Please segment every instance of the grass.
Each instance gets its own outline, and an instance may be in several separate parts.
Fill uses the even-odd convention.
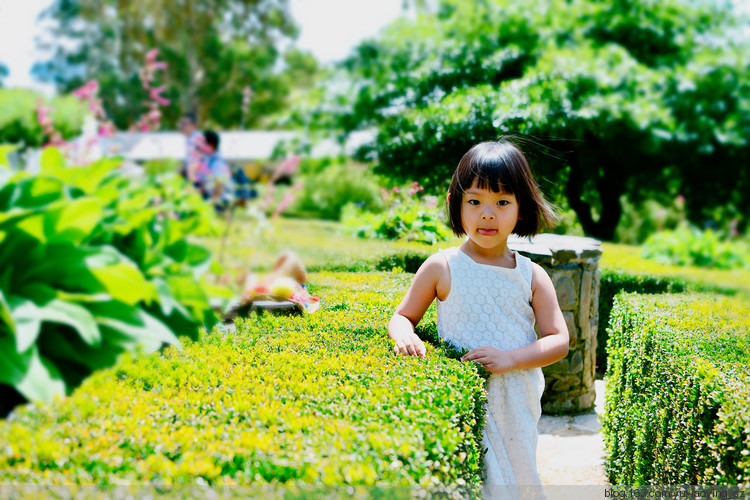
[[[741,269],[727,270],[711,269],[687,266],[664,265],[643,257],[639,246],[606,243],[602,243],[603,253],[599,266],[604,269],[621,271],[638,274],[645,274],[658,277],[674,278],[686,281],[694,285],[699,289],[712,288],[725,293],[739,294],[750,300],[750,271]]]

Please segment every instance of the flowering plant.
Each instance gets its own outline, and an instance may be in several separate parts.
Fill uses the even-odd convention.
[[[424,196],[424,187],[417,182],[412,182],[406,187],[396,186],[390,189],[381,188],[381,194],[387,209],[380,213],[370,213],[363,210],[354,205],[347,205],[342,215],[342,222],[360,237],[367,238],[390,239],[403,239],[410,241],[432,244],[449,239],[451,234],[438,207],[437,198],[433,196]]]

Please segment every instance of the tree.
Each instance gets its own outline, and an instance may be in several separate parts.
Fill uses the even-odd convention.
[[[474,144],[511,131],[533,139],[534,165],[546,191],[558,199],[565,197],[588,235],[611,240],[621,215],[621,197],[626,196],[637,202],[649,197],[685,195],[690,218],[699,223],[717,215],[717,209],[748,224],[750,181],[745,165],[750,158],[750,65],[747,57],[748,41],[736,36],[739,24],[748,22],[734,15],[730,6],[717,2],[622,0],[603,2],[591,0],[484,0],[473,2],[442,0],[434,11],[394,22],[379,39],[364,41],[341,67],[349,84],[339,84],[323,106],[328,120],[346,132],[367,127],[377,128],[377,138],[361,155],[377,161],[380,172],[403,179],[417,179],[435,189],[444,189],[459,158]]]
[[[163,76],[164,94],[174,105],[165,110],[165,122],[174,124],[183,112],[195,111],[201,123],[212,126],[232,127],[242,123],[243,88],[252,87],[253,94],[245,126],[257,126],[262,117],[282,107],[292,85],[299,80],[299,72],[315,71],[316,64],[311,55],[292,48],[283,53],[278,48],[296,37],[297,29],[289,13],[288,0],[133,0],[126,2],[115,0],[56,0],[41,17],[55,20],[48,39],[39,41],[42,47],[52,51],[50,60],[36,64],[33,71],[37,78],[55,83],[59,91],[67,92],[94,78],[99,81],[104,107],[120,129],[126,127],[143,111],[143,102],[147,97],[138,78],[138,72],[149,49],[159,48],[159,58],[168,64]]]

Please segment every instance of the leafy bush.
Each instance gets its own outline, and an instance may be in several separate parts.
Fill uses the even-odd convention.
[[[651,199],[635,204],[623,196],[620,201],[623,208],[623,213],[617,227],[615,241],[626,244],[642,244],[648,237],[657,232],[667,230],[674,230],[687,221],[684,197],[677,196],[670,203],[663,200],[659,201]]]
[[[606,448],[606,468],[612,484],[750,484],[750,362],[750,308],[748,302],[733,298],[698,295],[641,296],[634,294],[621,294],[614,300],[608,349],[609,369],[605,379],[606,391],[603,431]]]
[[[340,220],[343,207],[349,204],[353,204],[367,211],[377,211],[382,209],[382,202],[380,198],[377,177],[366,168],[355,164],[338,164],[334,163],[318,171],[303,175],[301,181],[304,186],[290,209],[290,213],[330,220]]]
[[[41,125],[37,121],[36,109],[38,100],[46,101],[41,95],[33,91],[24,89],[0,89],[0,144],[7,143],[19,144],[23,147],[38,147],[49,141],[44,135]],[[50,114],[56,130],[60,132],[64,138],[69,139],[80,133],[87,110],[86,105],[73,96],[55,97],[49,105],[53,110]]]
[[[614,299],[620,292],[635,292],[647,294],[678,293],[686,291],[688,285],[683,281],[673,278],[642,275],[619,271],[602,269],[600,273],[600,286],[598,312],[598,324],[596,357],[597,371],[601,373],[605,372],[607,368],[607,353],[606,349],[609,339],[608,329],[610,322],[610,317]]]
[[[310,291],[321,297],[322,308],[316,314],[292,317],[254,316],[236,321],[237,333],[207,335],[198,342],[187,342],[181,353],[171,347],[162,352],[134,359],[129,356],[112,369],[99,371],[68,398],[55,405],[16,409],[11,419],[0,424],[0,484],[111,484],[132,483],[238,485],[286,484],[349,485],[389,484],[428,488],[438,485],[476,484],[479,478],[484,397],[483,381],[475,364],[457,361],[459,354],[442,344],[428,345],[429,355],[424,360],[393,355],[386,331],[391,312],[409,285],[410,275],[392,273],[352,274],[310,274]],[[434,307],[427,312],[421,332],[427,337],[436,332]]]
[[[186,240],[189,235],[210,230],[213,210],[196,195],[190,194],[181,178],[175,176],[141,181],[126,177],[117,170],[120,161],[104,159],[83,167],[67,167],[59,151],[49,148],[43,151],[40,174],[14,173],[0,165],[0,376],[0,416],[11,409],[5,406],[15,392],[30,400],[52,401],[53,396],[68,393],[94,370],[113,365],[120,354],[142,345],[147,352],[159,349],[164,343],[178,345],[178,333],[196,338],[200,324],[212,325],[215,319],[200,277],[210,264],[211,252]]]
[[[364,238],[373,238],[393,240],[400,239],[433,245],[438,242],[449,240],[453,236],[446,222],[445,217],[435,197],[427,197],[423,199],[418,195],[425,189],[415,182],[407,189],[394,188],[390,191],[382,189],[382,196],[390,209],[380,213],[370,213],[360,207],[351,205],[345,207],[342,217],[342,223],[358,236]]]
[[[725,269],[740,268],[750,268],[750,245],[746,242],[738,240],[733,242],[722,240],[718,233],[711,230],[701,231],[694,228],[683,227],[674,231],[666,231],[654,234],[646,240],[643,250],[644,257],[654,259],[661,263],[683,266],[694,266]]]

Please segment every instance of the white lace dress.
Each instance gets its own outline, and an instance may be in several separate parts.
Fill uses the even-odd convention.
[[[451,288],[446,300],[437,302],[437,321],[439,337],[459,348],[473,349],[484,346],[491,346],[505,351],[523,347],[536,340],[534,311],[531,306],[532,262],[527,258],[515,252],[516,268],[510,269],[478,263],[456,247],[441,251],[450,266]],[[484,484],[493,486],[512,485],[541,486],[536,465],[537,423],[541,414],[540,400],[544,387],[544,378],[540,368],[520,370],[513,370],[505,374],[491,374],[487,387],[486,423],[483,435],[483,447],[487,450],[485,455],[486,477]]]

